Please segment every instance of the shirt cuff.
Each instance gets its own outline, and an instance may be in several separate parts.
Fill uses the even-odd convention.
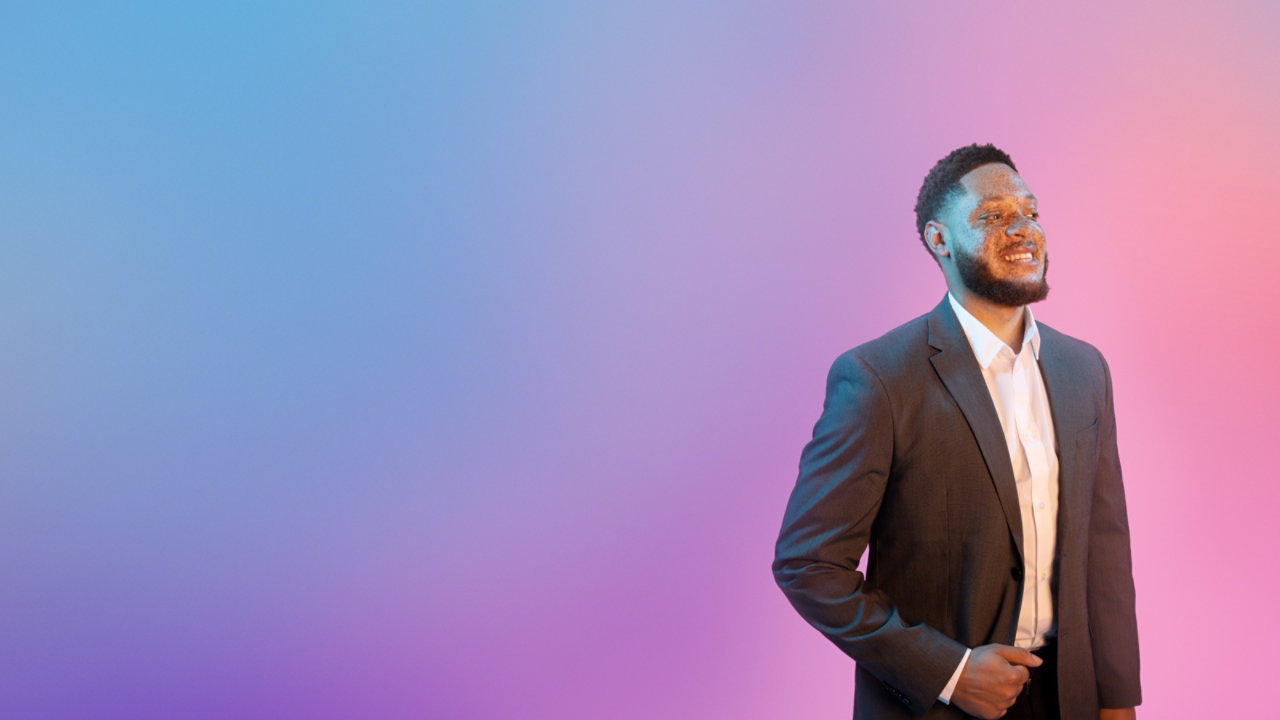
[[[938,699],[945,704],[950,704],[952,694],[953,694],[972,650],[967,648],[961,661],[952,675],[948,683],[939,694]]]

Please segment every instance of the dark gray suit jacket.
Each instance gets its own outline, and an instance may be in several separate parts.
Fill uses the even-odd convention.
[[[935,701],[969,646],[1013,642],[1023,581],[1021,516],[1010,458],[995,408],[968,340],[945,297],[933,311],[838,357],[829,374],[823,412],[805,449],[777,544],[773,571],[778,584],[801,615],[857,662],[854,719],[963,718],[963,712]],[[1098,350],[1041,324],[1040,368],[1049,397],[1059,460],[1059,507],[1055,590],[1061,708],[1063,720],[1097,720],[1099,707],[1128,707],[1140,704],[1139,661],[1127,516],[1118,458],[1110,374]],[[868,545],[870,549],[866,578],[856,569]]]

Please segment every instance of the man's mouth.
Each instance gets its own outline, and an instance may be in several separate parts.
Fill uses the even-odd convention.
[[[1004,254],[1002,257],[1003,261],[1014,263],[1027,263],[1035,261],[1035,253],[1025,250],[1021,250]]]

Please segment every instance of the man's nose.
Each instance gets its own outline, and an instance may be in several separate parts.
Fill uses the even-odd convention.
[[[1025,214],[1019,213],[1015,221],[1011,223],[1006,231],[1008,235],[1023,238],[1032,237],[1040,233],[1040,229],[1038,225],[1032,218]]]

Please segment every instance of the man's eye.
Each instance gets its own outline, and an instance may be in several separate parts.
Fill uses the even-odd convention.
[[[1039,211],[1031,211],[1028,216],[1033,220],[1038,220],[1040,216],[1038,212]]]
[[[991,212],[993,213],[988,213],[981,216],[983,220],[988,221],[999,221],[1003,215],[999,212]]]

